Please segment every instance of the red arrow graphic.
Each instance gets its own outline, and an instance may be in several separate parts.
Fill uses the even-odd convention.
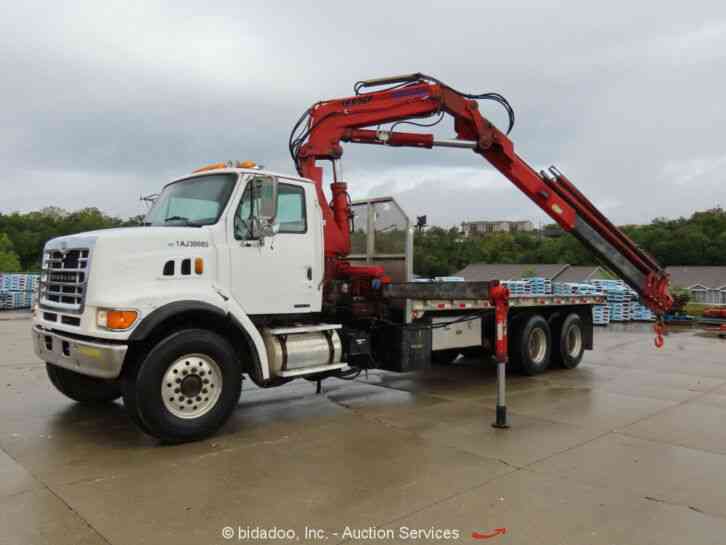
[[[480,540],[492,538],[497,536],[506,534],[506,528],[498,528],[493,531],[489,533],[481,533],[476,531],[472,532],[472,538],[475,539]]]

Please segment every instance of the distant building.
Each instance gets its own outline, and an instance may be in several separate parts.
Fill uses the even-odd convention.
[[[551,238],[555,238],[563,236],[565,233],[564,229],[560,226],[556,224],[549,224],[541,228],[541,232],[543,236]]]
[[[518,279],[524,277],[542,277],[553,280],[570,266],[566,264],[501,264],[475,263],[469,265],[462,270],[456,273],[456,276],[462,277],[467,281],[501,280]]]
[[[468,281],[477,281],[498,279],[503,280],[517,279],[525,277],[541,277],[558,282],[584,283],[597,279],[612,278],[602,267],[593,265],[589,266],[574,266],[566,264],[503,264],[475,263],[469,265],[456,274]]]
[[[585,266],[574,266],[570,265],[551,280],[558,282],[585,283],[598,279],[604,279],[613,278],[602,267],[593,265]]]
[[[483,236],[494,233],[504,233],[527,232],[531,232],[535,230],[534,224],[527,219],[522,221],[484,221],[462,222],[461,229],[465,237],[474,236]]]
[[[682,288],[688,290],[691,296],[691,300],[698,303],[717,304],[726,304],[726,266],[672,266],[666,268],[666,272],[671,275],[671,286]]]

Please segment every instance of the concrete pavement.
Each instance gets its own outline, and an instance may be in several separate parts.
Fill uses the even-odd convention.
[[[535,378],[510,376],[508,397],[512,429],[492,429],[495,388],[494,368],[472,361],[408,375],[377,372],[353,382],[327,380],[324,395],[315,396],[313,384],[300,380],[278,389],[258,390],[246,382],[237,412],[217,436],[195,444],[162,446],[134,428],[119,402],[98,410],[81,407],[56,392],[46,378],[44,367],[32,354],[28,320],[1,320],[0,335],[0,544],[204,544],[254,542],[253,530],[294,532],[298,542],[365,542],[474,543],[472,532],[491,535],[486,544],[723,544],[726,540],[726,389],[726,341],[687,332],[668,336],[664,350],[655,350],[650,332],[638,327],[597,329],[596,348],[575,371],[554,370]],[[234,538],[225,540],[224,528],[232,527]]]

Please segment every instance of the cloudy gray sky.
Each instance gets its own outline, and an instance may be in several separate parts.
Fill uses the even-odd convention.
[[[14,2],[0,17],[0,167],[0,212],[33,210],[51,204],[71,209],[94,205],[117,216],[141,213],[138,195],[155,191],[162,183],[206,163],[230,159],[252,159],[280,171],[294,171],[286,149],[289,128],[303,110],[316,100],[350,95],[354,80],[415,71],[430,73],[460,89],[473,92],[496,90],[507,96],[518,114],[512,137],[520,154],[538,168],[556,164],[617,223],[644,222],[658,216],[675,217],[726,202],[725,86],[726,82],[726,5],[722,2],[502,2],[491,8],[488,2],[326,2],[152,2]],[[461,150],[401,150],[349,146],[344,157],[345,174],[354,197],[394,193],[411,215],[427,213],[431,222],[445,226],[472,219],[545,219],[538,209],[475,154]],[[501,128],[506,117],[494,104],[482,103],[484,112]],[[448,120],[436,134],[454,136]]]

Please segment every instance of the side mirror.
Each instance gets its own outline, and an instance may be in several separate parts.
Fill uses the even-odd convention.
[[[277,230],[274,224],[277,212],[277,178],[257,177],[251,181],[252,200],[253,206],[251,211],[250,226],[252,238],[260,240],[276,235]]]
[[[277,178],[257,177],[252,182],[252,199],[255,204],[254,215],[270,224],[273,223],[277,213]]]
[[[276,235],[278,230],[276,225],[263,218],[255,217],[251,219],[250,228],[252,239],[261,241],[266,238]]]

